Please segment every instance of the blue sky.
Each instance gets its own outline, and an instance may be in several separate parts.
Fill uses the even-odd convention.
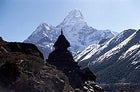
[[[131,29],[129,28],[136,29],[140,29],[140,0],[0,0],[0,36],[2,36],[4,40],[11,41],[22,41],[26,39],[36,28],[39,24],[45,22],[47,23],[55,26],[62,22],[63,20],[70,11],[74,9],[77,9],[81,11],[85,19],[88,23],[91,26],[97,29],[103,29],[101,30],[107,29],[111,29],[109,30],[120,32],[126,29]]]

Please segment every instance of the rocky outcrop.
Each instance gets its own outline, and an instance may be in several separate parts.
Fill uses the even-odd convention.
[[[66,75],[62,72],[56,69],[52,66],[48,64],[46,65],[45,66],[44,61],[40,52],[35,46],[31,44],[19,43],[14,43],[6,42],[1,39],[0,40],[0,92],[70,92],[70,91],[74,92],[74,90],[69,83],[69,80]]]
[[[57,65],[55,65],[46,63],[45,63],[39,50],[34,45],[30,44],[14,42],[6,42],[2,40],[2,37],[0,40],[0,92],[102,92],[101,88],[93,81],[89,81],[91,80],[95,80],[92,73],[87,69],[88,70],[81,71],[75,62],[69,62],[69,61],[73,61],[72,55],[69,51],[65,51],[66,49],[60,53],[62,54],[57,54],[55,53],[58,51],[52,53],[52,56],[57,55],[55,56],[60,56],[56,58],[61,58],[60,62],[54,63],[56,62],[51,62]],[[66,60],[70,60],[67,62],[62,62]],[[49,60],[53,60],[53,58],[52,59]]]
[[[35,45],[28,43],[23,43],[15,42],[11,42],[6,44],[6,49],[10,52],[19,52],[25,54],[33,55],[39,57],[41,57],[43,60],[43,55],[38,49]]]

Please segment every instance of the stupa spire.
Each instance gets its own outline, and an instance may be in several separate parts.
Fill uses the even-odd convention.
[[[69,46],[70,48],[70,44],[63,34],[62,28],[61,30],[61,34],[58,38],[56,42],[54,44],[55,49],[67,49]]]
[[[63,30],[61,28],[61,35],[63,35]]]

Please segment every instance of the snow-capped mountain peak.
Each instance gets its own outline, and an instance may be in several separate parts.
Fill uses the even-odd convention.
[[[76,24],[80,24],[78,23],[82,24],[83,22],[83,25],[86,25],[86,23],[82,14],[80,11],[81,10],[71,10],[73,11],[69,12],[69,14],[65,17],[63,21],[59,26],[63,26],[61,25],[66,26],[70,26],[71,25],[72,26]]]
[[[48,30],[52,30],[50,29],[54,27],[53,26],[46,23],[41,23],[33,33],[33,34],[36,33],[34,34],[39,33],[48,32]]]
[[[74,17],[72,18],[76,17],[74,18],[79,18],[83,19],[83,16],[80,10],[72,10],[67,17]]]
[[[27,39],[23,42],[30,42],[35,44],[41,39],[48,36],[48,32],[54,27],[46,23],[41,23],[32,34],[32,35],[29,36],[28,39]]]
[[[43,27],[47,29],[48,30],[50,30],[50,26],[52,26],[46,23],[41,23],[39,26],[39,28],[43,28]]]
[[[79,51],[83,50],[86,47],[92,44],[97,44],[102,40],[109,39],[115,36],[110,30],[98,30],[91,27],[87,25],[87,21],[86,23],[85,21],[82,14],[79,10],[73,10],[64,18],[63,22],[58,25],[59,26],[54,27],[48,24],[44,23],[40,24],[34,32],[29,36],[27,40],[23,41],[25,42],[32,43],[36,45],[41,50],[44,55],[45,58],[47,58],[49,53],[53,50],[52,49],[53,44],[57,39],[60,34],[60,30],[62,29],[64,33],[65,36],[71,44],[71,49],[70,47],[71,52],[75,53],[75,54]]]

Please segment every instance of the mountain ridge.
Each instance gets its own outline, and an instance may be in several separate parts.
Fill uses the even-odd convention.
[[[140,80],[138,76],[140,73],[140,62],[139,64],[140,58],[140,39],[139,34],[140,36],[140,30],[136,30],[130,29],[129,30],[125,30],[119,34],[115,37],[111,39],[106,43],[102,46],[97,48],[95,52],[92,51],[92,48],[91,46],[90,50],[86,52],[89,53],[85,55],[85,54],[82,55],[82,52],[80,53],[82,58],[80,59],[79,57],[79,65],[83,67],[83,68],[87,67],[91,68],[89,69],[96,74],[98,78],[97,79],[98,82],[103,83],[129,83],[133,85],[133,83],[139,83],[139,79]],[[86,60],[81,60],[88,56],[90,56],[90,57]],[[91,57],[90,54],[91,51],[92,53]],[[85,48],[85,50],[84,52],[87,50]]]
[[[99,44],[98,43],[99,41],[105,39],[110,39],[116,35],[116,33],[109,30],[98,30],[87,25],[87,21],[86,23],[85,21],[82,14],[79,10],[74,10],[70,12],[59,25],[55,27],[47,24],[43,24],[46,25],[42,27],[41,25],[37,27],[37,29],[23,42],[28,43],[32,43],[36,45],[41,51],[43,54],[45,58],[47,58],[49,53],[53,50],[52,46],[56,40],[59,34],[61,29],[63,30],[64,34],[68,40],[69,40],[71,44],[71,48],[70,49],[73,54],[77,53],[77,52],[82,50],[87,46],[93,43]],[[48,28],[43,28],[46,27]],[[37,34],[34,34],[35,33]]]
[[[91,53],[87,54],[87,58],[85,55],[83,58],[82,54],[80,57],[80,54],[84,53],[85,51],[84,50],[80,53],[75,57],[75,60],[80,63],[84,62],[84,60],[89,61],[94,61],[94,60],[108,51],[118,44],[120,43],[128,37],[135,32],[137,31],[133,29],[127,29],[129,30],[125,30],[111,39],[110,40],[106,42],[106,44],[98,46],[98,49],[97,47],[95,52],[94,48],[91,54],[89,54]],[[82,61],[82,62],[79,61],[83,60]],[[91,48],[92,50],[92,47]]]

